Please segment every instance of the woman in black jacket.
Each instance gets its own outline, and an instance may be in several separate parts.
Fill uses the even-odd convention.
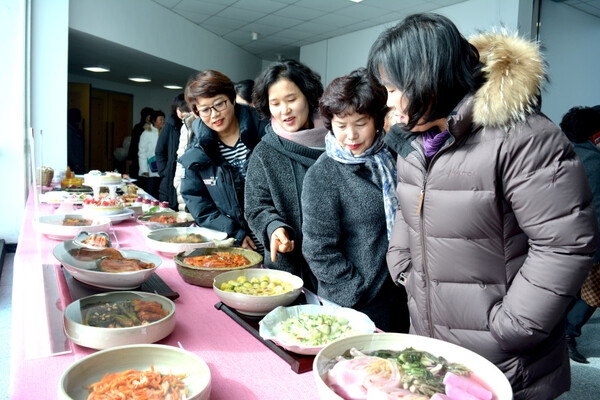
[[[244,217],[244,186],[248,160],[252,151],[261,138],[267,121],[261,121],[258,115],[252,107],[236,104],[234,84],[226,75],[214,70],[198,72],[186,85],[185,98],[192,111],[199,117],[193,122],[194,139],[179,161],[186,172],[181,182],[181,193],[189,210],[198,225],[224,232],[236,239],[236,244],[246,248],[261,251],[257,241],[250,232]]]
[[[191,111],[185,100],[184,94],[181,93],[173,99],[171,106],[171,113],[161,131],[156,145],[155,154],[158,167],[158,171],[161,178],[161,182],[159,188],[159,201],[168,201],[170,209],[178,210],[177,192],[173,184],[173,180],[175,173],[177,156],[177,152],[181,130],[183,116]]]

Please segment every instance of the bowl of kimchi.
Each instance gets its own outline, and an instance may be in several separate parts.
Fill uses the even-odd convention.
[[[204,247],[178,253],[174,257],[178,273],[184,281],[190,284],[206,287],[212,287],[214,279],[219,274],[229,271],[237,271],[258,266],[262,263],[263,257],[257,252],[247,249],[235,247]]]

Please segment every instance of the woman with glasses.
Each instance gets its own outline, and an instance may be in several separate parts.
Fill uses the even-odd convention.
[[[262,121],[252,107],[235,103],[236,94],[233,82],[225,75],[215,70],[205,70],[197,73],[187,84],[185,90],[185,98],[193,113],[199,117],[192,124],[194,135],[193,141],[179,160],[185,172],[181,182],[180,191],[188,209],[199,226],[226,232],[228,236],[236,239],[236,245],[261,252],[259,244],[252,236],[244,217],[244,186],[248,161],[251,153],[263,135],[266,122]]]
[[[261,115],[270,122],[263,140],[257,146],[249,164],[246,185],[246,217],[250,227],[265,247],[265,266],[289,272],[301,277],[307,289],[316,292],[316,280],[303,257],[301,248],[302,238],[302,218],[300,200],[303,181],[305,172],[323,152],[325,144],[324,137],[327,132],[326,128],[316,126],[314,115],[318,109],[318,102],[323,90],[319,75],[301,63],[293,60],[284,60],[272,64],[256,79],[253,97],[254,106]]]

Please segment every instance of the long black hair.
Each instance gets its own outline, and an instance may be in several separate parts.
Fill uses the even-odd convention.
[[[409,120],[405,127],[411,131],[422,117],[425,123],[447,117],[464,96],[478,87],[478,72],[480,68],[478,51],[464,38],[451,20],[438,14],[430,13],[423,13],[409,16],[395,26],[382,32],[371,48],[368,60],[368,71],[370,76],[385,85],[390,84],[401,90],[408,101],[408,108],[402,111],[408,115]]]

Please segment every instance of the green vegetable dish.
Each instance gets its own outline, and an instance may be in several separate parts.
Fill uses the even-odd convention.
[[[349,324],[349,320],[345,318],[330,315],[318,314],[314,315],[310,314],[301,314],[297,317],[292,317],[280,322],[279,325],[282,339],[289,342],[296,342],[306,346],[320,346],[325,345],[337,339],[350,335],[353,331]]]

